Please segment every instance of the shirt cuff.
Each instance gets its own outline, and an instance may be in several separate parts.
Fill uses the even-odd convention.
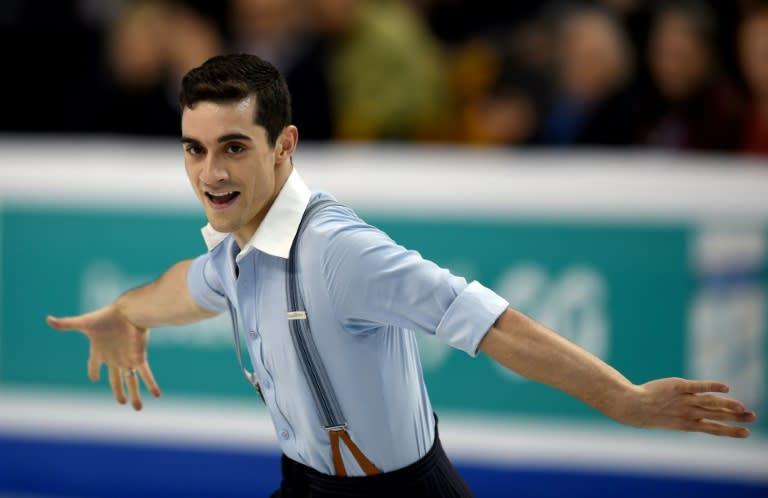
[[[497,294],[476,281],[473,281],[455,298],[438,325],[435,335],[442,341],[473,356],[477,355],[480,342],[496,320],[508,308],[509,303]]]

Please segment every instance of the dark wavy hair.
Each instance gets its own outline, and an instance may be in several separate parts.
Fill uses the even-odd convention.
[[[290,93],[284,78],[272,64],[256,56],[248,54],[216,55],[190,71],[183,77],[179,94],[179,102],[181,110],[191,107],[202,101],[237,101],[252,95],[256,97],[256,110],[254,118],[255,123],[265,128],[270,144],[275,144],[280,133],[290,123],[292,118]]]

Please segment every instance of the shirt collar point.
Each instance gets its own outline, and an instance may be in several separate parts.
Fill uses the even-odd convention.
[[[284,259],[288,259],[292,245],[302,218],[311,197],[311,191],[304,182],[295,168],[294,168],[266,215],[263,221],[249,241],[244,246],[236,258],[238,262],[254,249]],[[201,230],[209,250],[213,248],[226,238],[228,234],[216,231],[209,223]]]
[[[229,234],[215,230],[210,224],[210,223],[201,228],[201,232],[204,240],[209,251],[213,250],[216,246],[220,244]]]

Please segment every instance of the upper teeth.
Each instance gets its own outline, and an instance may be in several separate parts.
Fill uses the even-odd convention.
[[[219,194],[214,193],[210,193],[208,194],[214,197],[221,197],[230,195],[234,193],[235,192],[227,192],[223,193],[219,193]]]

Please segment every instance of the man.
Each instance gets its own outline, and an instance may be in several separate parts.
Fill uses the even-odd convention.
[[[290,123],[290,100],[285,82],[272,65],[251,55],[216,56],[186,75],[181,88],[182,138],[187,174],[210,223],[202,230],[210,251],[196,259],[177,263],[154,282],[124,294],[109,306],[78,317],[47,319],[58,330],[80,330],[90,338],[89,377],[97,381],[102,362],[108,365],[110,383],[117,401],[142,409],[137,374],[156,397],[160,393],[146,358],[149,327],[197,321],[229,310],[235,329],[246,327],[253,373],[272,418],[283,453],[283,481],[276,497],[384,496],[463,497],[472,495],[443,452],[419,362],[414,331],[427,333],[474,356],[481,351],[518,373],[563,390],[622,423],[746,438],[749,430],[722,421],[751,422],[756,416],[737,401],[705,392],[727,393],[725,384],[669,378],[637,386],[597,358],[508,306],[507,302],[477,282],[469,283],[398,245],[343,206],[334,203],[306,216],[307,207],[332,198],[327,194],[310,192],[291,163],[299,132]],[[293,297],[288,264],[298,264],[298,290],[307,305],[293,310],[286,296]],[[312,333],[296,332],[296,326],[309,324]]]

